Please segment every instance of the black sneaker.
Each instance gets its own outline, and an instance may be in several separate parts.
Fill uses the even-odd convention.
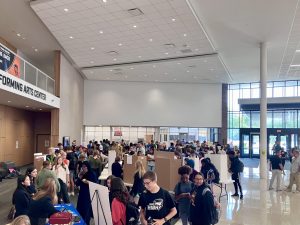
[[[240,195],[237,193],[230,195],[233,197],[238,197]]]
[[[243,200],[243,195],[240,195],[240,200]]]

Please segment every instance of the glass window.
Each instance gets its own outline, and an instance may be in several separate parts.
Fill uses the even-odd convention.
[[[251,98],[259,98],[260,96],[260,84],[258,83],[251,83]]]
[[[232,111],[240,111],[240,108],[238,102],[240,90],[233,90],[232,93]]]
[[[88,132],[94,132],[95,128],[93,127],[86,126],[85,130]]]
[[[243,128],[250,128],[250,113],[249,111],[246,111],[242,112],[242,115],[240,127]]]
[[[252,111],[251,114],[251,128],[260,128],[260,113],[256,111]]]
[[[274,93],[274,97],[284,97],[284,89],[285,83],[283,82],[274,82],[274,87],[273,91]]]
[[[208,133],[207,128],[199,128],[198,139],[200,142],[207,141],[208,137],[207,138]]]
[[[283,128],[283,112],[278,111],[274,111],[273,114],[273,127],[276,128]]]
[[[232,113],[232,117],[231,117],[232,119],[231,124],[231,128],[239,128],[240,126],[239,122],[240,118],[240,113]]]
[[[288,128],[297,128],[297,111],[295,110],[287,110],[289,111],[285,111],[285,127]]]
[[[229,130],[228,135],[228,143],[233,146],[239,146],[239,129],[227,129]]]
[[[273,115],[272,111],[269,112],[267,112],[267,128],[273,128],[273,117],[272,119]]]
[[[189,128],[188,139],[189,142],[191,142],[195,140],[198,140],[198,128]]]
[[[229,85],[229,88],[230,90],[239,89],[239,84],[231,84],[233,85]]]
[[[286,81],[286,91],[285,95],[286,97],[290,97],[297,96],[297,81]]]

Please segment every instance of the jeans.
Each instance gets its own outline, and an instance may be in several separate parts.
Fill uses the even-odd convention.
[[[189,213],[179,213],[181,221],[182,221],[182,225],[188,225]]]

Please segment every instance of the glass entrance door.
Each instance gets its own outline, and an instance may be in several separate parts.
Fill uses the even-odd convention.
[[[242,135],[242,149],[241,147],[242,152],[241,153],[243,157],[250,157],[250,135],[246,134]]]
[[[275,143],[277,140],[277,135],[274,135],[272,134],[268,136],[268,147],[269,155],[273,155],[273,147]]]
[[[260,135],[258,134],[250,134],[250,158],[256,157],[254,158],[259,158],[260,151],[259,150]]]

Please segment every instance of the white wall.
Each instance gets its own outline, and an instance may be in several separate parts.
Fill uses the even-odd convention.
[[[81,132],[83,125],[83,95],[84,83],[83,79],[79,73],[75,70],[63,55],[61,55],[60,78],[60,103],[59,128],[59,140],[62,141],[62,136],[70,136],[71,141],[75,139],[77,140],[77,144],[81,144]]]
[[[221,127],[221,112],[222,88],[221,84],[186,84],[164,83],[150,83],[128,82],[105,82],[84,80],[84,125],[96,125],[151,126],[176,126],[199,127]]]

